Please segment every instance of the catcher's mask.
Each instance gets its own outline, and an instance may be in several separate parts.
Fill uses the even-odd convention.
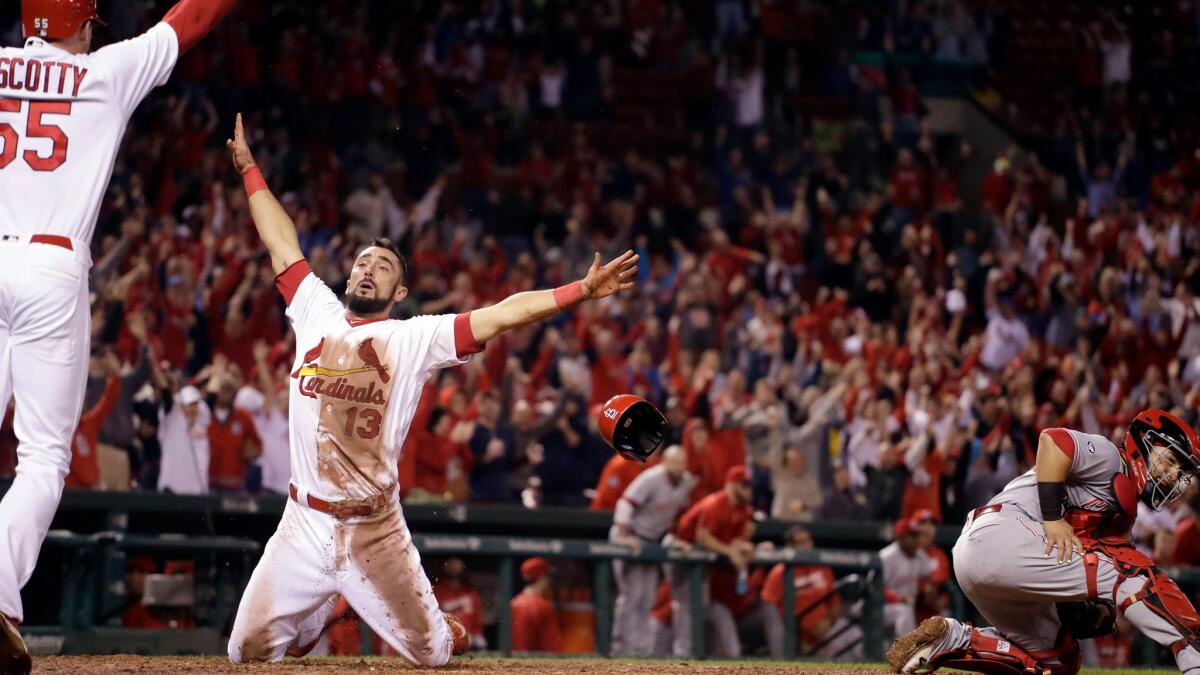
[[[1157,510],[1182,496],[1193,478],[1200,473],[1200,439],[1192,427],[1176,416],[1160,409],[1148,409],[1139,413],[1131,424],[1124,443],[1127,457],[1134,464],[1129,468],[1143,502]]]
[[[665,436],[667,425],[665,417],[649,402],[637,396],[629,394],[623,394],[612,397],[600,409],[598,415],[599,430],[602,438],[620,454],[627,459],[645,462],[659,446]]]

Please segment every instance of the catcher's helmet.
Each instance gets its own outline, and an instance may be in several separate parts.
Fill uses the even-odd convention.
[[[97,0],[22,0],[22,21],[26,37],[38,37],[52,40],[65,39],[74,36],[86,22],[95,21],[105,25],[100,19],[97,8]]]
[[[1181,496],[1193,478],[1200,473],[1200,438],[1191,426],[1176,416],[1160,409],[1147,409],[1138,414],[1130,426],[1124,442],[1124,458],[1133,464],[1128,469],[1143,501],[1156,510]],[[1156,463],[1152,453],[1157,446],[1170,454],[1179,470],[1171,475],[1155,475]]]
[[[637,396],[629,394],[623,394],[612,397],[600,409],[598,414],[599,430],[602,438],[620,454],[627,459],[645,462],[661,443],[666,433],[667,422],[664,416],[649,402]]]

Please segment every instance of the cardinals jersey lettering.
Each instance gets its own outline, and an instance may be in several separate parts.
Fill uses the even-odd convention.
[[[365,499],[391,489],[396,483],[399,456],[424,385],[436,369],[466,362],[467,358],[458,358],[455,340],[455,315],[423,316],[406,320],[348,321],[344,305],[322,281],[309,271],[299,284],[286,312],[297,335],[297,357],[292,369],[289,399],[292,481],[305,492],[330,500]]]
[[[112,174],[115,158],[132,111],[151,90],[167,81],[179,55],[179,42],[171,26],[162,22],[144,34],[88,54],[73,55],[37,38],[28,38],[23,48],[0,48],[0,233],[21,235],[52,234],[90,243],[102,200]]]
[[[1069,446],[1062,449],[1071,457],[1071,465],[1066,482],[1067,506],[1088,511],[1104,511],[1117,502],[1112,486],[1114,474],[1123,473],[1123,461],[1116,446],[1105,437],[1071,430],[1056,430],[1056,439],[1059,444]],[[1037,478],[1035,470],[1030,471],[1014,479],[997,495],[988,504],[1014,505],[1031,519],[1040,523],[1041,519],[1040,502],[1037,491]]]

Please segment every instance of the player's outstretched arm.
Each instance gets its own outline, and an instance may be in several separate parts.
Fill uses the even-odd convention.
[[[197,43],[233,8],[237,0],[180,0],[165,16],[163,20],[174,30],[179,42],[179,53],[186,52]]]
[[[280,274],[293,264],[303,258],[294,223],[268,188],[246,142],[242,116],[239,112],[236,118],[234,138],[226,141],[234,166],[243,177],[246,187],[251,215],[256,228],[270,256],[274,273]]]
[[[493,306],[472,311],[470,315],[471,331],[476,341],[481,344],[504,332],[546,319],[585,300],[602,298],[632,288],[636,285],[637,261],[639,256],[630,250],[607,264],[601,266],[601,255],[596,253],[593,264],[585,278],[557,289],[523,292],[512,295]]]

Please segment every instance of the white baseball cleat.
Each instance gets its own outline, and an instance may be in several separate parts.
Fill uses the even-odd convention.
[[[937,667],[929,667],[929,662],[933,654],[936,643],[944,637],[948,630],[948,624],[942,616],[935,616],[925,620],[914,630],[908,634],[897,639],[887,654],[888,662],[894,673],[932,673]]]

